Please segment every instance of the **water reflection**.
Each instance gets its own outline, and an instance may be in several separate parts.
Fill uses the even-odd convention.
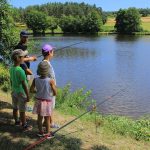
[[[116,35],[116,39],[115,37],[116,41],[123,42],[132,42],[137,41],[140,37],[141,36],[131,35]]]
[[[66,48],[68,49],[58,51],[58,53],[56,50],[55,57],[59,59],[60,58],[65,58],[63,57],[72,58],[84,58],[95,57],[96,55],[96,51],[92,50],[91,51],[81,48],[83,49],[79,48]]]

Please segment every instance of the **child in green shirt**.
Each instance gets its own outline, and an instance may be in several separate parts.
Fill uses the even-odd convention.
[[[17,49],[12,52],[12,56],[11,57],[14,64],[10,69],[10,78],[12,90],[12,98],[13,112],[13,116],[15,120],[15,125],[20,125],[21,122],[24,131],[26,131],[32,129],[32,126],[29,126],[26,121],[25,110],[26,112],[26,103],[29,102],[29,93],[27,81],[26,76],[24,71],[20,66],[21,62],[22,64],[24,60],[24,56],[26,56],[26,51],[22,51],[21,49]],[[19,109],[20,117],[20,122],[18,119],[18,111]]]

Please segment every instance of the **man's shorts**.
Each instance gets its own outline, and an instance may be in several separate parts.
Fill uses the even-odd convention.
[[[25,112],[26,110],[26,99],[28,99],[21,94],[19,93],[12,92],[11,97],[12,95],[12,103],[13,109],[17,109],[18,111],[18,108],[20,112]]]

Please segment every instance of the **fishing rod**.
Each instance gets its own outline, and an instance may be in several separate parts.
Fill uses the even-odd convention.
[[[70,124],[83,116],[88,113],[94,110],[92,109],[95,109],[95,106],[91,106],[93,107],[91,108],[77,117],[74,119],[65,124],[56,130],[52,132],[54,136],[55,132],[56,133]],[[97,107],[101,105],[107,101],[108,100],[112,98],[120,93],[126,89],[126,88],[120,90],[119,91],[107,98],[106,98],[101,102],[97,104]]]
[[[54,130],[56,131],[51,132],[51,138],[54,138],[54,135],[62,129],[64,128],[73,122],[77,120],[86,114],[94,110],[96,106],[93,106],[92,104],[92,108],[91,108],[74,119],[65,124],[58,129]],[[107,98],[104,99],[104,100],[97,104],[97,106],[99,106],[106,102],[108,100],[114,97],[126,89],[128,87],[125,88],[120,90]],[[44,137],[34,143],[30,145],[25,149],[23,150],[30,150],[37,145],[43,142],[47,139],[47,136]]]
[[[55,50],[57,51],[62,50],[69,47],[83,43],[85,42],[79,42],[72,44],[58,49]],[[42,55],[42,54],[36,57],[38,58],[44,55]]]

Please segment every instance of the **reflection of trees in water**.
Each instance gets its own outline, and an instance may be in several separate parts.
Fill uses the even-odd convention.
[[[95,57],[96,55],[96,51],[94,50],[82,49],[84,48],[80,49],[82,48],[68,48],[70,49],[60,50],[60,51],[56,53],[55,57],[57,58],[61,57],[62,59],[62,57],[75,58],[73,57],[84,58]]]
[[[123,42],[132,42],[137,41],[140,37],[141,36],[131,35],[116,35],[116,39],[115,37],[116,41]]]

